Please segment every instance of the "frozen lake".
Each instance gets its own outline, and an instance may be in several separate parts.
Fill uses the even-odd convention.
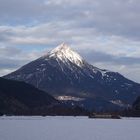
[[[107,119],[89,119],[86,117],[0,117],[0,140],[140,140],[140,119],[138,118],[124,118],[119,120]]]

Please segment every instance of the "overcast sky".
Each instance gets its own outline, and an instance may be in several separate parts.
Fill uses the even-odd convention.
[[[43,54],[52,49],[63,42],[67,43],[69,45],[75,50],[79,52],[84,58],[95,66],[100,67],[98,68],[108,69],[112,71],[119,72],[128,78],[135,81],[140,83],[140,0],[0,0],[0,76],[4,75],[15,70],[25,64],[39,57]]]

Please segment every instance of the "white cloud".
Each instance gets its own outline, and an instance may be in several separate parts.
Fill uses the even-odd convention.
[[[38,49],[41,45],[46,46],[45,49],[48,50],[62,42],[65,42],[71,45],[74,49],[78,51],[82,54],[92,63],[100,67],[104,67],[113,70],[121,72],[127,76],[140,81],[140,79],[135,73],[139,74],[140,66],[139,62],[140,56],[140,31],[139,33],[140,25],[140,0],[119,0],[115,1],[111,0],[70,0],[72,1],[66,0],[20,0],[0,0],[0,59],[7,64],[6,65],[0,64],[1,75],[8,72],[12,68],[13,59],[16,64],[12,70],[17,68],[26,63],[40,56],[43,54],[42,49]],[[134,72],[134,77],[129,75],[133,75]]]

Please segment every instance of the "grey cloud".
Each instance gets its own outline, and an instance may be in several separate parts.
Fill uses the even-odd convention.
[[[24,51],[16,47],[0,47],[0,75],[2,75],[7,74],[7,73],[15,70],[29,62],[35,59],[36,59],[41,56],[44,52],[38,52],[34,50],[27,52],[28,51]]]
[[[97,66],[106,67],[104,68],[114,66],[114,70],[125,73],[129,76],[133,73],[139,73],[140,66],[139,61],[140,63],[140,31],[139,33],[140,25],[140,1],[138,0],[71,0],[23,0],[0,0],[0,65],[1,73],[3,74],[8,72],[8,70],[15,69],[24,64],[36,58],[42,53],[40,53],[41,49],[38,53],[34,53],[32,50],[29,52],[24,51],[29,47],[34,45],[38,47],[43,44],[47,49],[57,45],[62,42],[66,42],[78,50],[82,49],[86,51],[80,51],[83,56],[89,61],[94,64],[98,64]],[[118,66],[125,66],[126,68],[119,70]],[[22,49],[18,49],[20,44],[24,47]],[[133,68],[129,72],[130,67],[134,67]],[[139,79],[135,74],[135,79]],[[91,52],[87,52],[86,50],[91,50]]]
[[[15,69],[21,66],[27,62],[28,61],[24,58],[21,59],[20,56],[22,55],[22,51],[19,49],[15,47],[0,47],[0,70],[7,69]]]
[[[140,32],[139,33],[140,23],[139,25],[140,19],[140,4],[139,0],[119,0],[115,1],[109,0],[98,0],[93,1],[89,0],[70,0],[72,1],[64,0],[39,0],[41,1],[35,0],[9,0],[11,1],[5,0],[0,0],[0,13],[1,17],[0,22],[3,23],[7,23],[7,20],[9,20],[9,23],[13,22],[14,23],[18,23],[18,21],[21,21],[20,24],[25,23],[28,25],[45,22],[50,23],[55,22],[62,21],[66,23],[73,21],[73,24],[69,24],[69,28],[87,28],[95,29],[99,32],[103,34],[123,36],[127,38],[139,40]],[[63,27],[59,27],[62,29],[63,31]]]
[[[26,62],[23,60],[19,60],[4,58],[0,58],[0,69],[8,69],[15,68],[15,69],[23,65],[21,64],[24,64]]]
[[[15,20],[18,24],[18,22],[22,23],[24,20],[28,20],[31,21],[31,19],[33,20],[37,20],[33,18],[40,17],[42,12],[41,11],[41,10],[43,6],[42,4],[43,0],[38,1],[38,0],[10,0],[11,1],[7,0],[0,0],[0,14],[1,18],[0,21],[3,23],[8,21],[9,22],[13,22],[14,24]]]
[[[140,62],[140,57],[134,57],[120,56],[116,56],[100,52],[94,51],[89,51],[91,52],[86,51],[82,51],[81,53],[84,57],[86,60],[90,62],[94,65],[94,63],[108,63],[116,65],[123,65],[127,66],[128,65],[130,66],[138,64],[139,66]]]
[[[3,57],[1,56],[5,57],[9,57],[14,56],[14,57],[22,52],[21,51],[21,50],[15,47],[0,47],[0,56]]]

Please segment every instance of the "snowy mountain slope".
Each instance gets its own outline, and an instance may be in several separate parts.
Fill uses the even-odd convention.
[[[5,76],[5,78],[17,80],[24,81],[33,85],[40,89],[48,92],[55,97],[62,96],[70,96],[74,98],[82,98],[86,100],[90,98],[90,100],[95,101],[97,100],[102,102],[103,100],[107,102],[120,107],[120,105],[125,107],[131,105],[132,103],[140,93],[140,85],[134,82],[127,79],[118,73],[100,69],[91,65],[87,62],[77,53],[70,48],[70,47],[63,43],[45,55],[34,61],[22,67],[18,70],[12,73]]]
[[[84,61],[82,57],[77,53],[71,50],[71,48],[70,48],[64,43],[63,43],[50,52],[45,56],[44,55],[44,59],[46,56],[46,61],[48,57],[50,58],[54,58],[58,61],[61,61],[66,64],[70,64],[68,63],[70,62],[80,67],[82,67],[82,66],[84,63]]]

